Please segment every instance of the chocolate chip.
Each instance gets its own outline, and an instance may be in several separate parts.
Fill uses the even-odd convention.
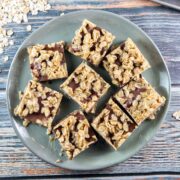
[[[79,120],[84,120],[85,119],[84,115],[83,115],[79,112],[77,112],[74,116]]]
[[[55,128],[55,132],[58,131],[59,131],[61,135],[62,130],[62,126],[59,126],[56,130]]]
[[[44,45],[46,46],[42,49],[45,50],[49,51],[47,50],[56,51],[57,51],[61,53],[64,53],[64,47],[63,49],[62,45],[56,44],[54,45],[56,46],[50,47],[48,45]]]
[[[73,145],[73,143],[72,143],[74,139],[73,136],[72,132],[70,130],[69,139],[69,143],[70,141]]]
[[[107,104],[105,108],[110,111],[112,111],[112,108],[110,104]]]
[[[121,60],[121,56],[118,54],[114,54],[116,57],[115,64],[118,64],[116,65],[121,66],[122,64]]]
[[[83,43],[85,34],[84,31],[81,31],[80,35],[81,33],[81,42],[80,44],[82,47]]]
[[[30,64],[30,68],[33,69],[34,69],[34,64],[32,64],[34,63]]]
[[[79,122],[79,120],[76,120],[75,124],[74,125],[74,131],[77,132],[78,131],[77,127]]]
[[[89,25],[88,23],[85,27],[88,32],[90,33],[91,32],[93,28],[89,26]]]
[[[112,133],[110,131],[108,135],[111,140],[114,135],[113,133]]]
[[[41,54],[39,51],[38,54],[33,58],[38,58]]]
[[[99,120],[97,125],[101,124],[104,120],[104,117],[101,117]]]
[[[96,96],[99,97],[98,93],[92,89],[90,91],[92,96]]]
[[[140,96],[141,92],[145,92],[146,90],[146,88],[136,88],[135,90],[131,92],[134,96],[135,99],[139,94]]]
[[[46,60],[42,60],[41,64],[42,63],[45,63],[47,67],[47,61]]]
[[[42,98],[40,97],[38,97],[39,110],[38,112],[41,112],[41,108],[43,107],[42,100]]]
[[[125,103],[128,109],[132,104],[132,103],[137,97],[137,96],[141,94],[141,92],[145,92],[146,90],[146,88],[137,88],[135,89],[136,90],[129,92],[133,94],[133,97],[132,98],[127,100]]]
[[[127,108],[130,108],[132,104],[133,100],[132,99],[128,99],[125,103]]]
[[[92,89],[90,89],[90,93],[91,93],[88,97],[83,99],[81,102],[84,103],[91,101],[93,96],[99,97],[98,93]]]
[[[115,62],[115,64],[119,65],[117,66],[122,66],[122,62],[118,59],[116,59]]]
[[[109,137],[112,144],[115,144],[116,140],[112,139],[114,135],[114,133],[108,132],[108,137]]]
[[[94,27],[93,30],[95,30],[99,31],[101,36],[103,36],[104,35],[101,28],[97,27]]]
[[[125,47],[125,43],[124,43],[120,44],[121,51],[122,49],[123,51]]]
[[[94,43],[90,49],[90,51],[95,51],[96,48],[95,43]]]
[[[91,142],[96,140],[97,139],[93,137],[94,135],[94,133],[92,129],[90,128],[88,128],[88,130],[89,138],[85,138],[87,142]]]
[[[106,49],[107,48],[103,47],[100,52],[101,55],[103,55],[106,50]]]
[[[106,85],[106,83],[102,82],[101,81],[101,86],[100,91],[101,93]]]
[[[41,81],[47,81],[48,80],[48,76],[46,75],[43,76],[41,75],[37,78]]]
[[[24,118],[27,119],[32,122],[36,122],[38,119],[42,121],[43,123],[44,120],[48,120],[47,119],[44,114],[40,113],[32,113],[34,114],[29,114]]]
[[[75,89],[79,87],[79,83],[76,83],[74,79],[72,79],[68,85],[71,89],[72,87],[72,89],[74,93]]]
[[[37,70],[38,74],[36,76],[40,81],[44,81],[48,80],[48,76],[47,75],[43,75],[42,77],[41,72],[41,67],[42,69],[41,63],[34,63],[33,65],[33,69]],[[47,63],[46,62],[45,60],[43,61],[41,62],[43,62]]]
[[[53,56],[50,56],[49,58],[50,62],[53,58]]]
[[[135,129],[136,125],[135,123],[128,121],[127,124],[128,124],[128,128],[129,130],[127,131],[131,132]]]

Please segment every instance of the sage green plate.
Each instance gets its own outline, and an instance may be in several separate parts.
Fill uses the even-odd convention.
[[[54,19],[44,25],[34,32],[26,39],[17,52],[14,58],[10,68],[7,86],[7,102],[13,126],[17,134],[24,144],[33,152],[42,159],[57,166],[77,170],[94,170],[110,166],[123,161],[132,156],[140,150],[155,134],[166,115],[170,99],[170,77],[167,68],[159,51],[155,44],[152,41],[143,31],[131,22],[118,15],[102,11],[88,10],[86,11],[77,11]],[[28,46],[38,43],[47,43],[62,40],[69,42],[74,35],[75,30],[79,27],[84,18],[88,19],[91,21],[113,33],[116,37],[115,43],[121,42],[130,36],[135,42],[148,60],[151,66],[152,67],[143,74],[146,79],[154,86],[157,91],[167,99],[166,104],[158,113],[154,121],[144,121],[141,125],[123,145],[118,151],[115,151],[110,147],[100,138],[98,142],[85,151],[72,161],[66,160],[60,163],[55,162],[59,157],[59,146],[57,142],[53,143],[53,147],[49,141],[49,138],[46,134],[46,129],[37,125],[30,124],[27,128],[22,126],[22,120],[21,120],[13,115],[13,110],[18,103],[18,91],[23,91],[27,83],[31,78],[29,67],[28,56],[26,49]],[[67,98],[65,96],[61,105],[61,113],[57,115],[55,121],[59,120],[72,111],[78,108],[78,105]],[[68,60],[68,68],[70,74],[76,66],[82,62],[81,59],[67,53],[66,56]],[[63,82],[63,80],[56,80],[49,83],[43,83],[46,85],[54,89],[59,91],[59,84]],[[100,68],[95,68],[103,77],[106,81],[111,82],[106,73],[101,66]],[[114,92],[115,88],[113,87],[105,98],[100,102],[98,110],[99,112],[103,103],[108,99],[109,95]]]

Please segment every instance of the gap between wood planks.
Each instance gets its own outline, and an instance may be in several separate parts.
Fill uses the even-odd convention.
[[[8,176],[4,177],[0,177],[0,179],[7,179],[9,180],[10,178],[15,179],[54,179],[58,178],[65,179],[75,179],[82,178],[94,180],[103,179],[109,179],[113,178],[114,179],[119,179],[121,176],[121,179],[126,179],[124,180],[131,179],[135,179],[137,180],[153,178],[153,179],[158,178],[156,179],[164,178],[162,179],[167,178],[167,179],[171,178],[179,180],[180,176],[180,172],[170,172],[166,171],[168,172],[158,172],[140,173],[124,173],[106,174],[87,174],[69,175],[48,175],[42,176],[44,175],[37,176],[39,175],[33,176],[12,176],[14,177]]]
[[[109,2],[106,0],[94,0],[93,2],[89,3],[90,2],[86,0],[79,4],[77,0],[73,0],[69,3],[65,3],[65,1],[59,0],[53,1],[55,0],[49,0],[49,3],[52,4],[52,9],[65,10],[83,9],[99,9],[99,8],[103,9],[120,8],[128,8],[145,7],[151,7],[160,6],[160,4],[153,2],[149,0],[117,0],[109,1]]]

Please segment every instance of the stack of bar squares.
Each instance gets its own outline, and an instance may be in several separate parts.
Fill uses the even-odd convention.
[[[85,60],[86,63],[82,63],[68,76],[67,66],[65,56],[65,45],[64,41],[48,44],[38,44],[28,48],[31,72],[33,79],[28,84],[24,92],[20,94],[20,103],[15,109],[15,114],[23,119],[23,123],[26,127],[30,122],[46,126],[49,133],[53,132],[56,138],[59,142],[62,148],[66,153],[67,157],[71,160],[89,147],[98,140],[93,129],[116,151],[129,137],[138,126],[146,119],[154,119],[156,113],[165,103],[165,98],[157,93],[149,83],[142,77],[141,73],[150,68],[150,65],[133,41],[129,38],[114,48],[110,48],[115,38],[116,37],[106,30],[97,26],[88,20],[84,20],[81,27],[77,30],[71,43],[67,45],[67,50],[71,53]],[[68,78],[60,85],[60,89],[64,92],[64,95],[70,98],[78,104],[82,108],[69,114],[56,125],[52,127],[53,120],[58,112],[63,95],[56,91],[42,85],[40,82],[50,80],[59,79],[61,78]],[[111,97],[105,105],[101,112],[97,116],[96,111],[97,102],[107,93],[110,86],[92,67],[98,67],[101,63],[111,78],[113,84],[118,87],[118,92]],[[88,114],[96,115],[90,124],[83,111]],[[92,65],[91,68],[88,64]]]

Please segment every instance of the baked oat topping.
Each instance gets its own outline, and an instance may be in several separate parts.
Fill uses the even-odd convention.
[[[71,159],[72,159],[80,153],[86,149],[90,147],[89,146],[97,141],[97,139],[94,133],[82,111],[78,110],[76,110],[70,114],[63,120],[58,123],[54,128],[55,138],[58,139],[59,142],[62,148],[65,152],[68,158]]]
[[[42,86],[41,84],[32,80],[28,83],[28,84],[24,92],[25,93],[20,92],[19,95],[20,102],[14,111],[15,115],[20,117],[23,121],[23,125],[26,126],[30,123],[34,123],[39,124],[43,126],[48,127],[48,132],[52,131],[51,130],[51,124],[56,114],[62,99],[62,94],[47,87]]]
[[[77,56],[79,56],[83,59],[91,63],[96,66],[100,64],[101,61],[104,56],[115,38],[112,34],[104,29],[101,28],[96,26],[95,24],[87,20],[84,20],[80,29],[75,32],[75,36],[72,41],[72,42],[68,47],[68,51]]]
[[[59,42],[48,44],[42,45],[44,44],[39,44],[28,48],[29,57],[30,63],[30,67],[32,75],[34,80],[39,81],[54,80],[52,79],[64,78],[68,76],[67,68],[66,63],[64,52],[64,43],[65,42],[61,41]]]
[[[83,63],[82,64],[78,66],[75,70],[61,86],[60,86],[64,92],[68,94],[71,98],[79,104],[82,108],[84,110],[87,112],[94,113],[95,107],[98,101],[107,91],[110,86],[109,85],[109,84],[102,79],[99,74],[98,74],[91,68],[87,65]]]
[[[136,123],[131,120],[119,107],[112,99],[110,99],[105,107],[102,111],[93,121],[91,125],[93,126],[93,127],[106,141],[108,143],[116,150],[123,144],[132,133],[136,127]]]
[[[112,80],[112,83],[120,87],[127,83],[135,76],[140,74],[151,66],[149,64],[143,55],[132,40],[129,37],[128,39],[110,52],[108,54],[104,59],[103,64],[105,68],[108,72]]]
[[[139,124],[145,120],[146,118],[153,119],[155,118],[155,114],[160,108],[162,106],[165,104],[165,97],[159,95],[153,88],[142,76],[137,76],[139,77],[136,77],[132,80],[126,85],[114,96],[117,101],[125,108],[136,122],[138,124]]]

